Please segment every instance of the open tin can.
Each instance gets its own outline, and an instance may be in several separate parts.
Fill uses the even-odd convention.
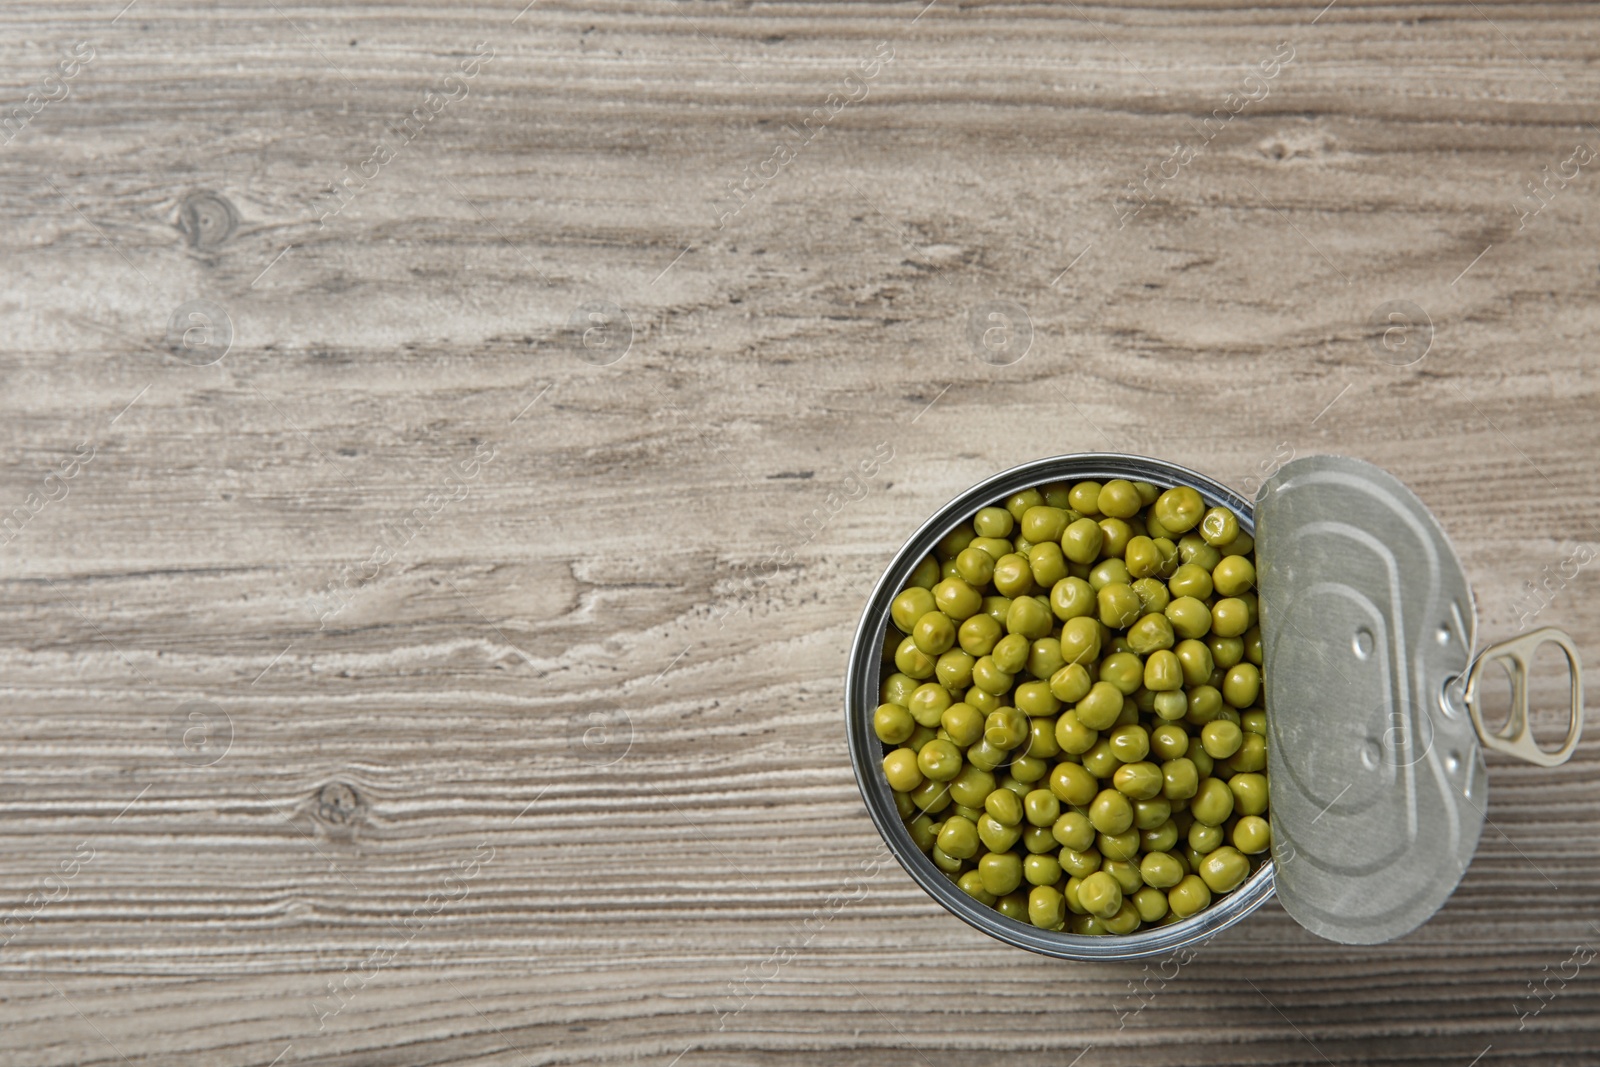
[[[856,777],[870,816],[898,861],[925,891],[959,919],[1008,944],[1065,959],[1124,960],[1165,953],[1210,937],[1247,917],[1276,893],[1289,916],[1318,936],[1344,943],[1375,944],[1403,936],[1430,918],[1459,884],[1476,848],[1488,806],[1484,746],[1546,767],[1565,762],[1579,742],[1583,709],[1579,655],[1567,634],[1546,628],[1476,652],[1476,612],[1462,565],[1439,524],[1416,496],[1383,469],[1348,457],[1310,456],[1287,463],[1262,485],[1253,503],[1207,476],[1164,461],[1122,454],[1086,453],[1033,461],[993,476],[948,502],[905,543],[871,593],[851,649],[845,693],[849,745]],[[892,600],[940,540],[983,508],[1043,483],[1114,479],[1193,487],[1209,506],[1229,507],[1255,542],[1266,717],[1272,854],[1245,883],[1189,918],[1123,936],[1090,936],[1043,930],[1007,917],[963,893],[912,841],[881,768],[884,747],[873,730]],[[1536,649],[1547,642],[1563,650],[1570,673],[1571,709],[1565,742],[1554,751],[1541,748],[1530,734],[1526,678]],[[1512,680],[1512,714],[1498,731],[1485,726],[1480,691],[1483,669],[1493,661],[1505,666]]]

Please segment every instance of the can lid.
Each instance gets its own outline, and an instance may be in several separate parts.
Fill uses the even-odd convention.
[[[1446,691],[1472,664],[1476,613],[1462,565],[1440,526],[1420,500],[1391,474],[1349,457],[1315,456],[1290,461],[1261,486],[1255,509],[1260,619],[1264,655],[1271,813],[1276,890],[1287,913],[1310,932],[1341,943],[1372,944],[1403,936],[1434,914],[1458,884],[1476,849],[1486,815],[1487,777],[1472,717]]]

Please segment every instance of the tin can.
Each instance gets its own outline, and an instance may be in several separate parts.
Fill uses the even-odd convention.
[[[1250,501],[1203,474],[1161,460],[1121,454],[1087,453],[1037,460],[997,474],[960,494],[920,527],[899,551],[869,596],[848,660],[845,697],[849,746],[857,781],[870,816],[895,857],[925,892],[966,923],[1010,945],[1069,960],[1125,960],[1172,952],[1239,923],[1276,894],[1293,919],[1320,936],[1343,943],[1376,943],[1400,937],[1431,917],[1458,884],[1477,846],[1487,802],[1484,746],[1548,767],[1568,759],[1582,732],[1581,668],[1576,647],[1560,630],[1540,630],[1475,654],[1475,610],[1462,566],[1442,529],[1419,499],[1383,469],[1348,457],[1312,456],[1286,463]],[[884,748],[873,729],[892,600],[939,541],[983,508],[1043,483],[1114,479],[1193,487],[1209,506],[1226,506],[1255,540],[1263,651],[1272,852],[1244,884],[1190,918],[1123,936],[1087,936],[1043,930],[1009,918],[963,893],[912,841],[880,767]],[[1525,680],[1535,649],[1546,642],[1562,648],[1570,670],[1572,705],[1566,741],[1554,752],[1538,747],[1529,730]],[[1478,690],[1481,668],[1496,660],[1506,666],[1513,680],[1513,714],[1499,731],[1485,727]]]

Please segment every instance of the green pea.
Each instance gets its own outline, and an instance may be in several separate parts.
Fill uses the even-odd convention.
[[[1255,568],[1248,558],[1241,556],[1226,556],[1220,561],[1211,574],[1213,585],[1217,594],[1228,597],[1238,596],[1252,589],[1256,581]]]
[[[1268,804],[1267,778],[1259,773],[1237,773],[1228,781],[1228,785],[1235,798],[1235,811],[1247,816],[1259,816],[1267,810]]]
[[[897,745],[908,739],[916,725],[915,721],[907,710],[899,704],[885,703],[879,706],[874,713],[873,720],[874,731],[880,740],[888,744]]]
[[[947,787],[944,783],[925,779],[921,784],[909,791],[910,797],[919,810],[932,814],[937,814],[952,804]]]
[[[1084,877],[1078,888],[1078,900],[1088,913],[1105,918],[1115,915],[1121,906],[1123,898],[1122,888],[1111,875],[1103,871],[1097,871]]]
[[[1092,825],[1085,814],[1075,811],[1068,811],[1061,814],[1052,826],[1052,835],[1057,842],[1064,847],[1081,852],[1089,850],[1093,846],[1096,835]]]
[[[1205,641],[1212,654],[1215,668],[1227,670],[1244,660],[1244,642],[1239,636],[1223,637],[1213,634]]]
[[[1029,716],[1052,716],[1060,710],[1061,702],[1051,693],[1048,683],[1040,681],[1031,681],[1017,686],[1013,697],[1019,710]]]
[[[1215,668],[1210,650],[1204,642],[1196,639],[1187,639],[1177,643],[1174,652],[1178,657],[1182,670],[1185,686],[1192,687],[1206,684]]]
[[[1163,796],[1171,801],[1185,800],[1196,795],[1200,779],[1195,763],[1186,756],[1165,761],[1162,765],[1163,781]]]
[[[1052,694],[1065,703],[1075,704],[1086,696],[1092,687],[1093,682],[1086,667],[1081,662],[1074,662],[1066,665],[1050,676],[1049,687]]]
[[[1008,918],[1018,922],[1030,922],[1028,894],[1017,891],[1001,897],[997,900],[995,908]]]
[[[1270,848],[1271,842],[1270,825],[1267,820],[1255,815],[1245,815],[1238,820],[1233,829],[1231,837],[1233,846],[1241,853],[1253,855],[1265,852]]]
[[[1014,891],[1020,886],[1022,879],[1022,862],[1018,856],[1008,852],[988,852],[978,860],[977,872],[985,889],[996,896],[1003,896]]]
[[[1103,789],[1090,802],[1088,813],[1089,820],[1099,833],[1114,835],[1124,833],[1132,827],[1134,815],[1132,805],[1128,797],[1114,789]]]
[[[1107,734],[1107,740],[1112,752],[1120,764],[1131,764],[1144,760],[1149,751],[1149,735],[1144,727],[1135,722],[1117,726]]]
[[[1160,889],[1166,889],[1175,886],[1181,881],[1185,874],[1182,864],[1165,850],[1154,850],[1146,853],[1140,860],[1140,871],[1142,879],[1147,885]]]
[[[1025,758],[1036,758],[1045,762],[1046,773],[1053,762],[1062,752],[1055,738],[1056,718],[1048,717],[1030,718],[1029,725],[1030,734],[1025,743]]]
[[[981,587],[988,584],[992,577],[996,559],[981,547],[968,547],[955,558],[955,568],[959,577],[974,587]]]
[[[974,899],[987,906],[992,906],[998,898],[986,889],[978,871],[972,870],[961,874],[957,880],[958,887]]]
[[[1097,611],[1097,598],[1095,589],[1084,579],[1069,576],[1055,583],[1051,588],[1050,598],[1052,612],[1062,621],[1085,616],[1093,616]]]
[[[1097,837],[1097,847],[1106,859],[1125,861],[1137,859],[1141,844],[1140,831],[1131,827],[1118,834],[1100,833]]]
[[[938,657],[935,664],[935,679],[947,689],[964,690],[971,685],[971,671],[975,661],[974,657],[956,647]]]
[[[1216,600],[1211,609],[1212,619],[1212,633],[1222,637],[1237,637],[1243,634],[1250,626],[1249,610],[1246,602],[1237,596]],[[1241,641],[1240,651],[1242,655],[1243,649]],[[1214,659],[1217,651],[1213,650]]]
[[[1048,827],[1038,827],[1025,824],[1022,828],[1022,842],[1025,850],[1030,854],[1041,854],[1054,851],[1058,847]]]
[[[940,564],[932,555],[923,558],[913,572],[908,583],[912,586],[929,590],[940,578]]]
[[[960,816],[974,823],[985,815],[982,810],[956,801],[951,807],[950,814]],[[954,790],[952,790],[952,797],[954,800]]]
[[[1069,492],[1068,501],[1069,507],[1085,515],[1099,515],[1099,495],[1103,486],[1099,482],[1087,480],[1074,484]]]
[[[1241,727],[1244,732],[1266,736],[1267,728],[1265,710],[1250,710],[1241,715]]]
[[[995,563],[991,579],[992,584],[1003,596],[1014,597],[1026,595],[1033,589],[1034,583],[1030,561],[1025,554],[1013,552],[999,558]]]
[[[1002,698],[996,695],[989,693],[974,685],[964,691],[961,695],[962,701],[966,703],[985,716],[1002,705]]]
[[[1180,538],[1177,545],[1181,562],[1185,564],[1193,564],[1210,573],[1223,556],[1219,550],[1205,542],[1199,534],[1190,534]]]
[[[1049,774],[1049,789],[1063,803],[1080,807],[1084,807],[1093,801],[1099,790],[1098,778],[1081,765],[1073,763],[1059,763]]]
[[[1189,736],[1182,726],[1169,722],[1155,726],[1150,732],[1150,750],[1164,760],[1177,758],[1186,754]]]
[[[964,763],[961,751],[949,740],[935,739],[924,745],[918,754],[918,768],[925,777],[936,782],[947,782],[956,777]]]
[[[1054,729],[1056,741],[1062,752],[1080,756],[1090,750],[1099,740],[1099,732],[1083,726],[1073,709],[1061,714],[1055,721]]]
[[[1233,795],[1223,780],[1213,777],[1209,777],[1201,781],[1194,796],[1190,802],[1189,809],[1197,821],[1215,826],[1222,826],[1233,812]]]
[[[975,825],[959,815],[953,815],[945,820],[937,839],[937,846],[948,855],[958,859],[968,859],[977,853],[980,844]]]
[[[1029,508],[1044,504],[1043,494],[1037,489],[1030,488],[1014,494],[1006,500],[1005,509],[1019,522]]]
[[[1141,602],[1141,608],[1145,615],[1155,614],[1163,616],[1171,601],[1170,594],[1164,582],[1156,578],[1142,578],[1134,581],[1131,586],[1139,597]],[[1170,631],[1171,627],[1170,620],[1166,620]]]
[[[1216,759],[1225,759],[1235,753],[1241,746],[1243,734],[1238,726],[1224,719],[1219,719],[1206,724],[1201,731],[1201,740],[1206,753]]]
[[[1132,577],[1121,559],[1112,558],[1103,560],[1090,570],[1087,579],[1092,588],[1098,591],[1110,584],[1128,585],[1131,590]]]
[[[1010,540],[1003,538],[978,537],[969,545],[969,549],[979,549],[990,557],[991,569],[994,562],[1006,555],[1014,552],[1014,546]]]
[[[1167,722],[1175,722],[1184,717],[1187,711],[1187,696],[1180,690],[1171,690],[1152,694],[1152,710],[1161,719]]]
[[[1176,636],[1183,639],[1198,639],[1206,636],[1210,631],[1212,623],[1212,611],[1202,600],[1189,596],[1182,596],[1172,599],[1167,605],[1164,612]]]
[[[1224,556],[1232,555],[1249,556],[1254,552],[1255,542],[1251,535],[1241,530],[1237,537],[1226,545],[1218,547]]]
[[[907,824],[908,831],[914,843],[920,851],[925,853],[932,848],[936,840],[937,833],[932,820],[927,815],[917,814]]]
[[[1119,518],[1102,518],[1099,523],[1102,534],[1101,554],[1105,557],[1120,559],[1124,556],[1127,545],[1133,535],[1132,529],[1128,523]]]
[[[1231,891],[1243,883],[1250,874],[1249,860],[1236,849],[1228,846],[1223,846],[1208,854],[1200,865],[1198,873],[1212,892],[1223,893]]]
[[[1085,850],[1079,850],[1063,847],[1058,852],[1058,861],[1065,872],[1075,877],[1083,878],[1097,871],[1103,861],[1101,854],[1092,848]]]
[[[898,671],[916,679],[926,679],[933,674],[936,663],[935,659],[917,648],[912,637],[907,635],[897,648],[894,659]]]
[[[1163,614],[1151,613],[1145,615],[1130,627],[1128,634],[1128,641],[1133,651],[1142,655],[1147,655],[1154,651],[1173,648],[1174,642],[1174,630],[1169,620]]]
[[[1003,625],[985,614],[976,614],[963,621],[958,629],[957,638],[961,648],[973,657],[980,657],[991,653],[995,645],[1004,634]]]
[[[1160,921],[1169,913],[1167,894],[1158,889],[1146,886],[1135,893],[1132,899],[1133,905],[1140,919],[1145,923],[1154,923]]]
[[[1082,936],[1102,936],[1110,933],[1104,921],[1097,916],[1085,914],[1080,916],[1075,916],[1070,925],[1073,933]]]
[[[1029,642],[1047,636],[1051,631],[1054,620],[1049,607],[1039,599],[1031,596],[1020,596],[1013,600],[1007,615],[1006,626],[1010,634],[1024,636]],[[1026,662],[1026,650],[1022,662],[1017,664],[1017,670]]]
[[[903,746],[910,748],[914,751],[919,751],[929,741],[934,739],[939,734],[935,728],[919,724],[913,731],[911,736]]]
[[[979,836],[986,848],[993,852],[1005,852],[1011,849],[1021,837],[1022,829],[1021,825],[1008,825],[1001,822],[986,812],[976,823]]]
[[[1237,519],[1233,512],[1227,508],[1218,506],[1208,510],[1200,522],[1198,532],[1208,545],[1219,548],[1228,544],[1238,536],[1240,529]]]
[[[1185,717],[1188,722],[1197,726],[1202,726],[1216,718],[1224,708],[1221,692],[1214,687],[1206,684],[1196,686],[1187,691],[1188,709]]]
[[[1033,926],[1047,930],[1059,930],[1064,926],[1066,917],[1064,896],[1051,885],[1034,885],[1028,896],[1028,920]]]
[[[944,579],[934,586],[932,592],[939,610],[957,621],[963,620],[977,613],[982,605],[982,595],[969,583],[958,577]]]
[[[1065,666],[1067,661],[1061,652],[1059,639],[1049,636],[1032,640],[1025,670],[1037,680],[1048,681],[1054,674]]]
[[[1080,757],[1080,762],[1083,767],[1097,778],[1109,778],[1121,764],[1106,737],[1102,737],[1094,746]]]
[[[1102,633],[1100,625],[1096,620],[1086,617],[1077,617],[1065,621],[1062,625],[1059,641],[1062,656],[1067,662],[1088,664],[1098,657],[1102,642]]]
[[[1033,542],[1029,541],[1025,538],[1019,535],[1012,539],[1013,553],[1026,558],[1029,552],[1033,546]]]
[[[997,696],[1008,692],[1012,686],[1013,676],[999,668],[990,654],[977,659],[972,668],[972,685],[977,689]]]
[[[1234,708],[1243,709],[1253,705],[1260,693],[1261,683],[1260,670],[1253,664],[1246,662],[1237,664],[1228,670],[1221,688],[1222,695],[1225,701]]]
[[[1227,769],[1234,773],[1256,773],[1265,769],[1267,761],[1267,746],[1265,736],[1253,734],[1244,734],[1239,750],[1226,760]]]
[[[1148,761],[1142,761],[1127,764],[1117,769],[1113,776],[1113,784],[1116,789],[1134,800],[1149,800],[1161,793],[1164,782],[1162,771],[1156,764]]]
[[[1102,730],[1111,728],[1123,710],[1124,693],[1114,685],[1105,681],[1097,681],[1090,690],[1075,706],[1076,717],[1082,725],[1093,730]]]
[[[907,675],[897,672],[893,672],[884,679],[880,689],[880,697],[883,702],[900,704],[904,706],[910,695],[921,683]]]
[[[1031,639],[1024,634],[1012,632],[997,642],[991,656],[997,667],[1008,674],[1014,675],[1024,668],[1031,650]],[[1037,605],[1037,601],[1025,597],[1013,602],[1013,612],[1019,603],[1029,603]]]
[[[935,556],[942,561],[949,561],[970,545],[976,534],[970,525],[955,528],[941,538],[935,548]]]
[[[1022,516],[1019,527],[1022,536],[1035,545],[1045,542],[1055,542],[1061,537],[1068,524],[1066,510],[1044,504],[1028,509]]]
[[[1187,836],[1187,842],[1190,848],[1199,854],[1206,854],[1223,845],[1225,836],[1223,827],[1197,821],[1190,826]]]
[[[1097,509],[1103,515],[1124,519],[1132,518],[1139,512],[1143,505],[1138,491],[1132,482],[1124,479],[1113,479],[1103,484],[1097,498]]]
[[[1199,876],[1191,874],[1185,877],[1167,893],[1171,913],[1180,918],[1186,918],[1203,910],[1211,904],[1211,893],[1209,887]]]
[[[1140,830],[1140,847],[1147,852],[1163,852],[1172,849],[1177,843],[1179,834],[1176,823],[1169,818],[1157,826]]]
[[[884,756],[882,763],[885,776],[892,790],[903,792],[909,792],[923,783],[923,776],[918,764],[918,753],[908,748],[897,748]]]
[[[897,811],[902,819],[908,819],[916,814],[917,809],[907,794],[893,791],[892,795]]]
[[[1066,510],[1071,509],[1069,500],[1071,484],[1066,482],[1054,482],[1045,485],[1040,489],[1046,504]]]
[[[1199,777],[1203,779],[1211,776],[1214,769],[1214,762],[1211,756],[1204,751],[1203,744],[1199,738],[1192,738],[1186,758],[1193,764]]]
[[[968,764],[961,769],[954,778],[948,780],[952,799],[959,805],[976,808],[985,806],[987,796],[996,790],[996,780],[994,774],[990,771]],[[978,816],[975,811],[970,817],[975,822]]]
[[[990,506],[979,510],[973,520],[974,529],[980,537],[1002,538],[1010,536],[1015,522],[1011,513],[1002,508]]]
[[[1099,670],[1099,680],[1114,687],[1123,695],[1131,695],[1140,688],[1143,678],[1143,661],[1133,652],[1116,652],[1108,656],[1101,662]]]
[[[1141,580],[1154,579],[1160,570],[1162,559],[1161,552],[1152,538],[1144,535],[1136,535],[1129,538],[1123,553],[1124,562],[1133,578]]]
[[[1028,553],[1030,568],[1036,587],[1040,589],[1052,589],[1054,584],[1068,577],[1068,565],[1058,545],[1053,540],[1032,545]]]
[[[1008,750],[1021,744],[1029,736],[1029,726],[1027,718],[1016,707],[1004,706],[986,716],[984,739],[989,745]]]
[[[918,587],[910,587],[897,594],[891,603],[891,617],[897,627],[904,633],[910,633],[915,623],[925,614],[938,609],[933,594],[926,589]]]
[[[1032,826],[1052,826],[1060,814],[1060,800],[1048,789],[1036,789],[1028,793],[1024,800],[1025,817]]]
[[[1006,826],[1014,826],[1020,824],[1024,817],[1023,801],[1013,791],[1005,788],[996,788],[987,795],[984,801],[985,811],[998,822]]]
[[[1022,861],[1024,880],[1033,885],[1055,885],[1062,880],[1063,869],[1055,855],[1046,853],[1029,855]]]
[[[1212,595],[1214,587],[1211,573],[1195,564],[1186,563],[1178,567],[1167,583],[1172,595],[1177,598],[1188,597],[1204,601]]]
[[[993,595],[983,597],[981,612],[1003,628],[1010,607],[1011,597]]]
[[[907,705],[909,712],[918,724],[930,727],[937,727],[941,724],[943,712],[952,705],[951,695],[943,686],[930,681],[918,687],[908,698]]]
[[[1110,875],[1117,883],[1126,898],[1144,886],[1137,862],[1119,861],[1107,859],[1102,863],[1101,872]]]
[[[1131,625],[1139,619],[1142,605],[1137,593],[1128,585],[1120,583],[1110,583],[1101,587],[1098,593],[1099,620],[1107,626],[1114,628],[1123,628]]]
[[[1261,631],[1259,625],[1253,625],[1242,637],[1246,660],[1259,667],[1263,665],[1264,655],[1262,645]]]
[[[1157,650],[1149,655],[1144,664],[1144,687],[1157,693],[1181,689],[1183,682],[1183,675],[1181,665],[1176,655],[1171,650]]]
[[[1059,541],[1064,557],[1073,562],[1083,564],[1092,564],[1099,558],[1103,541],[1103,532],[1098,524],[1092,518],[1081,518],[1068,525],[1060,536]]]
[[[1170,488],[1160,496],[1152,506],[1152,511],[1165,530],[1181,534],[1193,528],[1201,519],[1205,509],[1204,501],[1195,489],[1184,486]]]

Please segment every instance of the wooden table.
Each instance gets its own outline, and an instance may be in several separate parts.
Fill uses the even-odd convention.
[[[1291,454],[1348,452],[1392,469],[1433,508],[1465,557],[1487,638],[1507,637],[1537,607],[1600,664],[1596,572],[1569,562],[1600,542],[1596,212],[1595,7],[1585,4],[962,5],[529,4],[49,4],[5,6],[4,253],[0,867],[0,1059],[9,1064],[1082,1064],[1595,1064],[1600,1053],[1600,744],[1553,772],[1490,758],[1489,826],[1463,884],[1437,918],[1397,944],[1355,949],[1314,940],[1273,904],[1180,968],[1068,965],[1005,948],[948,917],[880,854],[845,755],[841,669],[866,590],[916,524],[969,483],[1025,459],[1083,449],[1165,456],[1247,489]]]

